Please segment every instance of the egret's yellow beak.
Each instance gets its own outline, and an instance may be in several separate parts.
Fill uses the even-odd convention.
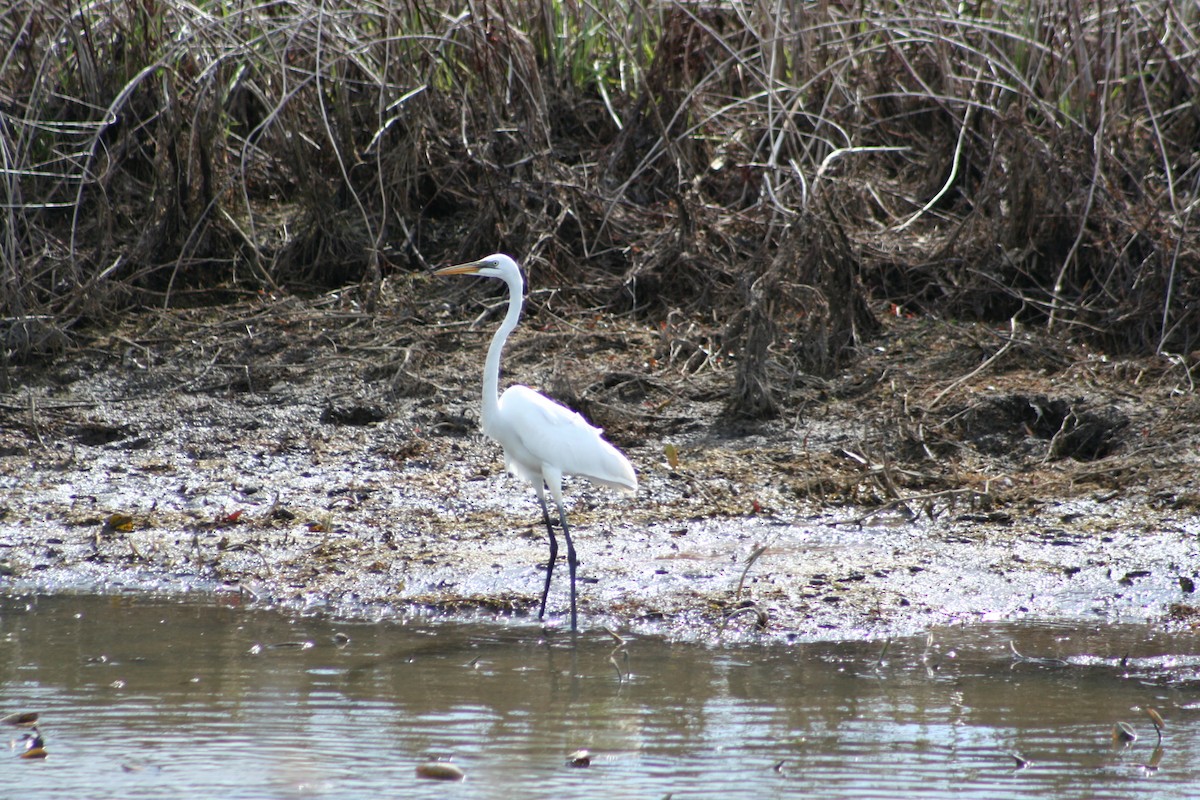
[[[472,262],[445,267],[435,270],[433,274],[440,275],[477,274],[484,265],[480,260]]]

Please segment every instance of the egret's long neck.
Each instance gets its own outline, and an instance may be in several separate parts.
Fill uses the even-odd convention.
[[[514,280],[506,280],[509,290],[509,305],[504,320],[493,336],[489,347],[484,369],[482,401],[482,422],[486,433],[492,420],[497,417],[499,402],[499,371],[501,354],[507,337],[518,326],[523,304],[523,283],[519,276]]]

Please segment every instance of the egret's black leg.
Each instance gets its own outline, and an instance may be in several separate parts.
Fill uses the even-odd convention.
[[[560,523],[567,546],[567,556],[570,584],[570,598],[571,628],[572,632],[577,631],[576,592],[576,576],[577,560],[576,553],[566,520],[565,514],[560,504],[558,508]]]
[[[549,558],[547,565],[545,581],[539,611],[539,619],[544,617],[552,575],[557,557],[558,547],[557,543],[544,497],[539,493],[539,500],[543,513],[544,520],[548,533],[550,549]]]

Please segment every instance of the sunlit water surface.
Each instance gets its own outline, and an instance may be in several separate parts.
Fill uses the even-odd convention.
[[[1048,798],[1196,797],[1200,779],[1200,636],[1154,633],[1145,627],[985,626],[940,628],[916,640],[720,649],[633,638],[622,651],[604,631],[547,634],[525,621],[487,627],[411,621],[349,622],[239,607],[237,597],[25,596],[0,599],[0,714],[35,710],[49,755],[45,760],[9,759],[3,784],[23,797],[155,798],[422,797],[438,798],[577,797]],[[453,784],[418,778],[419,764],[448,760],[467,775]],[[1125,721],[1139,737],[1125,746],[1114,745],[1112,732]],[[1142,708],[1155,708],[1167,719],[1160,749],[1152,721]],[[584,747],[592,753],[590,767],[569,766],[568,755]],[[5,739],[20,740],[22,729],[5,726]]]

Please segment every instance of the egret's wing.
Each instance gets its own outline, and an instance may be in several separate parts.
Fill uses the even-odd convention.
[[[563,474],[578,475],[607,486],[624,491],[636,491],[637,481],[632,465],[615,447],[602,438],[602,430],[591,425],[577,413],[524,386],[516,385],[506,390],[500,400],[500,416],[512,442],[504,444],[509,457],[540,470],[542,464],[557,467]]]

